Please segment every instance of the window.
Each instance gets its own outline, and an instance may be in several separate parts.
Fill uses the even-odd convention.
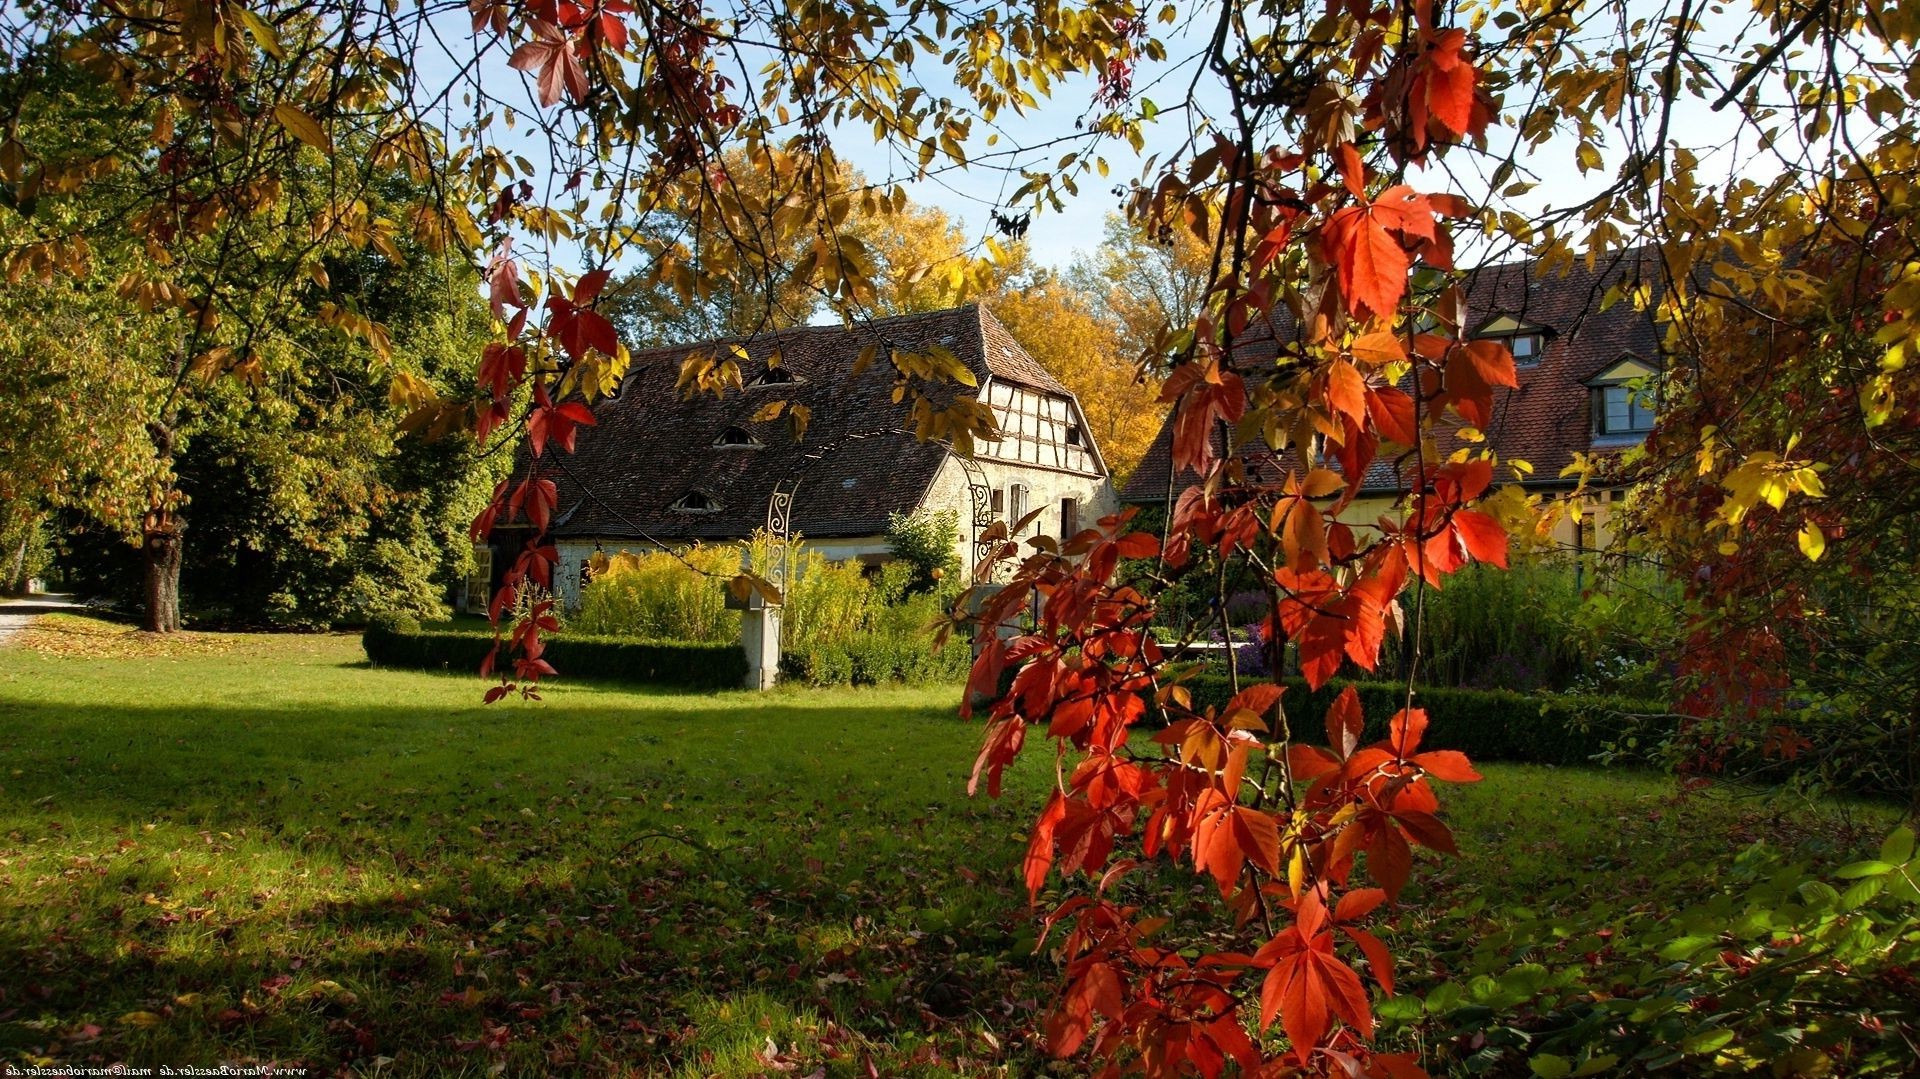
[[[1595,387],[1595,407],[1596,433],[1602,435],[1620,435],[1644,433],[1653,429],[1654,413],[1641,396],[1622,383]]]
[[[1084,446],[1084,436],[1083,429],[1077,425],[1069,425],[1066,431],[1065,440],[1067,445],[1077,447]]]
[[[762,444],[743,428],[735,426],[726,429],[714,440],[713,446],[717,448],[761,448]]]
[[[473,564],[466,582],[465,610],[469,613],[487,613],[492,583],[492,549],[488,547],[474,547],[473,552]]]
[[[1541,335],[1533,332],[1523,334],[1516,334],[1509,339],[1508,344],[1517,366],[1526,366],[1538,363],[1541,359],[1544,351]]]
[[[720,504],[704,492],[693,489],[671,504],[670,509],[678,512],[697,513],[710,513],[720,509]]]
[[[1008,484],[1007,491],[1008,516],[1010,523],[1016,523],[1027,514],[1029,509],[1028,502],[1029,490],[1026,485],[1018,483]]]
[[[1003,489],[996,488],[991,491],[990,500],[990,510],[996,517],[1005,513],[1005,493]]]
[[[755,378],[749,383],[747,389],[769,386],[792,385],[803,381],[791,371],[781,366],[770,366],[760,375]]]
[[[1061,521],[1060,536],[1063,541],[1070,539],[1080,531],[1078,517],[1078,500],[1073,498],[1063,498],[1060,503],[1060,517]]]

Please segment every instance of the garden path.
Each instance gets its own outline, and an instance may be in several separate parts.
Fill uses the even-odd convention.
[[[4,646],[29,625],[33,618],[41,614],[65,611],[78,611],[83,609],[83,605],[75,601],[74,596],[63,594],[39,594],[0,601],[0,646]]]

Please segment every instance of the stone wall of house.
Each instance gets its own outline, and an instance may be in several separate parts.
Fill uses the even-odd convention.
[[[1028,508],[1042,510],[1021,538],[1038,534],[1059,535],[1062,528],[1062,501],[1071,498],[1078,503],[1078,529],[1088,528],[1118,508],[1117,493],[1106,477],[1017,465],[982,457],[976,460],[989,487],[1001,492],[1002,517],[1011,523],[1009,486],[1023,483],[1028,489]],[[970,574],[974,564],[973,504],[966,470],[951,456],[936,475],[923,507],[934,510],[954,509],[960,513],[961,537],[957,550],[963,569]]]

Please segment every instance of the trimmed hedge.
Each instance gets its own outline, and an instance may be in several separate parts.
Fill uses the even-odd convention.
[[[816,645],[788,651],[781,658],[782,679],[818,686],[902,683],[913,685],[963,681],[972,660],[964,641],[956,641],[937,653],[925,639],[902,640],[881,634],[860,634],[848,646]]]
[[[601,679],[700,689],[731,689],[743,686],[747,671],[746,657],[738,643],[701,643],[563,634],[547,638],[545,657],[567,678]],[[376,666],[433,671],[477,671],[491,644],[492,634],[467,630],[426,630],[410,620],[379,619],[363,632],[363,646],[370,661]]]
[[[1632,738],[1645,747],[1668,738],[1675,729],[1662,704],[1612,697],[1424,687],[1417,690],[1414,704],[1427,710],[1431,722],[1422,749],[1457,749],[1476,759],[1568,765],[1589,763],[1611,745]],[[1283,700],[1295,737],[1316,742],[1323,740],[1324,716],[1338,694],[1349,684],[1357,687],[1368,723],[1367,740],[1385,739],[1390,718],[1405,705],[1405,686],[1398,683],[1335,680],[1315,691],[1300,678],[1289,678]],[[1232,696],[1226,675],[1207,673],[1186,681],[1196,709],[1223,706]]]

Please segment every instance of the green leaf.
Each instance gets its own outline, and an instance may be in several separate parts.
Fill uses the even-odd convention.
[[[1573,1074],[1577,1076],[1588,1076],[1598,1074],[1613,1068],[1618,1060],[1618,1056],[1614,1054],[1601,1054],[1591,1058],[1583,1063]]]
[[[1544,1079],[1561,1079],[1573,1073],[1573,1067],[1566,1059],[1553,1054],[1544,1053],[1533,1056],[1529,1061],[1529,1067],[1533,1074]]]
[[[1694,1033],[1683,1040],[1680,1047],[1683,1052],[1689,1054],[1704,1054],[1714,1052],[1732,1042],[1735,1036],[1733,1030],[1722,1028],[1715,1028]]]
[[[1669,942],[1657,952],[1662,959],[1671,960],[1684,960],[1716,942],[1716,938],[1709,936],[1692,935],[1680,937]]]
[[[1457,983],[1447,982],[1436,987],[1425,996],[1424,1005],[1427,1012],[1431,1014],[1444,1014],[1454,1009],[1460,1001],[1462,994],[1461,988]]]
[[[1883,876],[1893,871],[1896,867],[1888,862],[1880,860],[1866,860],[1849,864],[1836,871],[1836,877],[1849,880],[1858,878]]]
[[[1912,858],[1915,850],[1915,834],[1910,827],[1904,825],[1895,829],[1882,844],[1879,855],[1881,861],[1897,865],[1904,864]]]

